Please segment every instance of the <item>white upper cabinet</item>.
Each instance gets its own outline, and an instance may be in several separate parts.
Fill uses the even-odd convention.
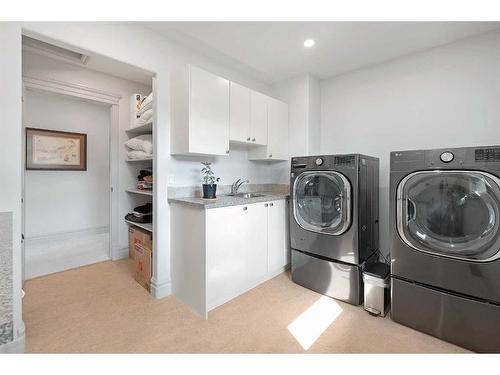
[[[241,143],[246,143],[251,142],[250,131],[250,95],[251,90],[234,82],[230,82],[230,141]]]
[[[266,146],[268,141],[268,97],[260,93],[255,91],[251,91],[250,100],[250,140],[252,144]]]
[[[257,92],[233,82],[230,82],[230,141],[251,146],[262,146],[267,145],[267,97],[261,93]]]
[[[230,100],[229,81],[223,78],[193,66],[188,65],[172,73],[171,77],[172,91],[171,96],[172,102],[171,153],[185,155],[229,155],[229,127],[230,111],[229,106]]]
[[[288,112],[288,105],[285,103],[273,98],[266,97],[267,107],[267,146],[263,147],[258,147],[249,151],[249,160],[275,160],[280,161],[289,159],[289,143],[288,139],[289,135]]]

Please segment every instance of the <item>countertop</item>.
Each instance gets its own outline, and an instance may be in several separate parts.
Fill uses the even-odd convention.
[[[209,200],[195,197],[171,198],[168,199],[169,203],[182,204],[204,209],[208,209],[250,204],[285,199],[290,195],[273,192],[259,192],[257,193],[265,195],[261,197],[244,198],[226,195],[222,195],[213,200]]]

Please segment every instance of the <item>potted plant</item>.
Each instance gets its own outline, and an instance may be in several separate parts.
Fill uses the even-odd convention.
[[[211,162],[201,162],[204,166],[201,170],[203,174],[203,199],[216,199],[216,192],[217,186],[216,182],[219,182],[220,178],[216,178],[211,168]]]

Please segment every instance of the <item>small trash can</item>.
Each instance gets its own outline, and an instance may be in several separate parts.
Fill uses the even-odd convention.
[[[377,315],[384,317],[388,309],[390,298],[390,268],[388,264],[378,262],[368,265],[367,268],[363,271],[364,291],[364,309],[367,310],[370,314]]]

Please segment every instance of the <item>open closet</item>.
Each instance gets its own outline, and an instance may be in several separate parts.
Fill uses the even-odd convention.
[[[154,74],[141,69],[103,56],[52,44],[24,36],[23,41],[23,136],[24,151],[23,198],[23,280],[104,261],[125,259],[126,269],[149,292],[153,266],[153,168],[155,157],[153,142],[155,115],[153,88]]]

